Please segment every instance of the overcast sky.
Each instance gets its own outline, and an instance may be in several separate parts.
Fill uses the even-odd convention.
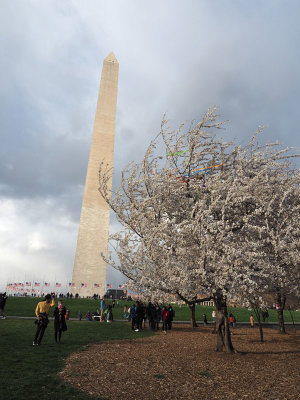
[[[71,280],[82,198],[103,59],[113,50],[119,62],[119,84],[115,149],[115,183],[121,170],[129,161],[141,159],[148,143],[159,131],[162,116],[165,111],[174,128],[180,122],[200,119],[208,107],[217,105],[222,118],[228,121],[225,136],[245,143],[260,124],[269,126],[264,133],[266,141],[278,140],[286,145],[300,147],[299,125],[300,81],[300,2],[296,0],[179,0],[88,0],[0,0],[0,118],[1,122],[0,173],[0,291],[10,281],[36,280],[65,282]],[[107,282],[115,285],[123,281],[109,268]]]

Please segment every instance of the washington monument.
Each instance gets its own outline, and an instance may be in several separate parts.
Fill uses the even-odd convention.
[[[95,118],[92,141],[90,151],[79,228],[73,271],[71,293],[77,293],[81,296],[89,296],[95,293],[100,295],[104,295],[106,291],[106,262],[101,258],[101,253],[107,254],[110,217],[110,209],[99,193],[98,171],[101,161],[113,168],[114,141],[116,114],[118,79],[119,64],[114,54],[110,53],[104,60]],[[110,180],[110,190],[112,183]]]

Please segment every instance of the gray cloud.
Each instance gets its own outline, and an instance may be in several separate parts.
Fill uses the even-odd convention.
[[[6,211],[1,216],[2,227],[9,223],[9,216],[22,215],[21,229],[15,226],[9,235],[18,243],[24,237],[33,237],[32,242],[37,244],[40,236],[46,244],[32,253],[13,246],[14,240],[6,241],[6,229],[1,230],[0,269],[8,267],[13,275],[37,270],[41,260],[46,260],[47,268],[64,272],[65,277],[71,274],[85,176],[100,78],[102,60],[112,49],[120,62],[117,127],[116,132],[114,186],[119,181],[120,171],[128,161],[141,159],[149,140],[158,134],[162,114],[166,111],[172,125],[199,119],[209,106],[216,105],[220,107],[221,118],[228,121],[225,139],[236,137],[239,142],[246,142],[259,125],[269,125],[262,137],[267,141],[279,140],[287,145],[300,147],[298,106],[300,94],[299,16],[300,6],[298,1],[289,1],[289,6],[273,0],[252,2],[204,1],[191,0],[186,2],[172,0],[147,2],[138,0],[106,2],[102,1],[35,1],[2,1],[0,21],[0,48],[1,52],[0,97],[1,142],[0,153],[0,198]],[[52,239],[61,229],[52,216],[66,219],[65,235],[61,245]],[[117,279],[110,270],[109,279]],[[14,254],[9,259],[2,254]],[[4,280],[11,278],[6,273]]]

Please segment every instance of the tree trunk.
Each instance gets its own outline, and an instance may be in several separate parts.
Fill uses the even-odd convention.
[[[197,327],[198,325],[196,324],[195,309],[195,303],[191,303],[193,304],[189,304],[189,306],[191,313],[191,323],[193,328]]]
[[[231,340],[231,333],[230,335],[228,316],[227,310],[226,299],[221,295],[219,295],[214,298],[216,309],[216,324],[217,342],[216,351],[222,352],[223,351],[230,353],[234,353],[234,349]]]
[[[286,333],[285,329],[284,320],[283,312],[283,308],[279,307],[277,310],[278,319],[279,327],[279,331],[280,333],[284,334]]]
[[[263,327],[261,321],[260,309],[258,308],[254,308],[254,310],[257,320],[259,327],[260,337],[260,341],[263,342],[264,342],[263,331]]]
[[[286,332],[284,322],[283,310],[284,310],[286,300],[286,296],[278,291],[276,297],[277,302],[278,306],[277,311],[279,327],[279,331],[280,333],[285,334]]]

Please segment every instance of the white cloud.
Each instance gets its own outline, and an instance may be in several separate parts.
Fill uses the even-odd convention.
[[[72,254],[74,254],[78,224],[73,222],[69,216],[67,211],[59,207],[59,203],[55,203],[53,200],[41,199],[30,200],[2,199],[0,202],[0,242],[1,290],[8,281],[33,280],[39,280],[54,281],[59,279],[65,282],[71,279],[72,267]]]
[[[39,232],[35,232],[29,236],[29,238],[28,247],[29,251],[35,251],[46,250],[51,249],[49,245],[46,242],[46,241]]]

